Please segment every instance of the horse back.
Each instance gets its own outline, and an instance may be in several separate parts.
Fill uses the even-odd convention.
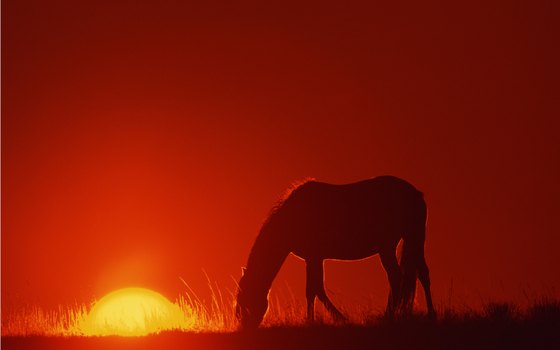
[[[301,257],[314,256],[321,258],[346,259],[360,259],[375,254],[384,249],[394,248],[400,239],[415,225],[424,225],[426,216],[426,208],[422,193],[409,183],[399,178],[391,176],[383,176],[348,184],[338,185],[312,181],[307,182],[296,188],[278,209],[275,220],[283,229],[284,241],[291,242],[291,250]]]

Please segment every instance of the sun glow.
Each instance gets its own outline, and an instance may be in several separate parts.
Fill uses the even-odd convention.
[[[139,288],[126,288],[111,292],[95,303],[85,320],[81,328],[86,335],[100,336],[105,335],[136,336],[140,336],[159,332],[163,330],[180,329],[188,328],[188,324],[192,324],[192,320],[188,320],[180,308],[158,293],[149,289]]]

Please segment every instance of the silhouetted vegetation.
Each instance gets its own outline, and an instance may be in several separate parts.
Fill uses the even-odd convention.
[[[472,310],[460,311],[449,309],[441,311],[437,320],[433,320],[422,314],[414,314],[408,317],[395,320],[390,320],[379,316],[367,318],[361,324],[337,324],[289,325],[262,327],[257,330],[242,332],[234,331],[218,332],[167,332],[152,336],[128,338],[112,337],[43,337],[39,336],[23,337],[2,337],[2,349],[76,349],[80,348],[95,349],[119,348],[142,349],[180,348],[189,349],[336,349],[362,348],[379,349],[555,349],[560,346],[560,300],[539,300],[527,308],[522,308],[510,303],[489,303],[479,311]]]

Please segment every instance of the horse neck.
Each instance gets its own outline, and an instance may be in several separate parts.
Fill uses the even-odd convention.
[[[247,278],[251,280],[254,287],[257,291],[268,292],[271,286],[273,281],[290,251],[287,247],[287,242],[282,241],[283,235],[268,222],[264,225],[259,234],[251,251],[247,265]]]

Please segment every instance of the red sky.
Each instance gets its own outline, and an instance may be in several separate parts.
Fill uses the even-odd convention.
[[[224,289],[232,289],[259,228],[274,202],[293,181],[310,176],[325,182],[344,183],[388,173],[403,177],[425,192],[429,210],[427,252],[436,303],[463,305],[498,299],[523,300],[523,295],[559,295],[560,180],[558,30],[551,1],[504,2],[470,1],[461,5],[426,1],[409,4],[386,2],[293,4],[261,2],[240,5],[185,1],[51,1],[3,0],[2,11],[2,305],[6,311],[30,304],[46,307],[88,301],[118,287],[137,285],[153,288],[173,299],[185,290],[179,275],[204,297],[206,286],[203,270]],[[341,303],[366,302],[382,309],[388,285],[377,258],[353,264],[327,263],[327,287]],[[288,283],[297,297],[303,299],[304,264],[290,257],[275,283],[281,291]]]

